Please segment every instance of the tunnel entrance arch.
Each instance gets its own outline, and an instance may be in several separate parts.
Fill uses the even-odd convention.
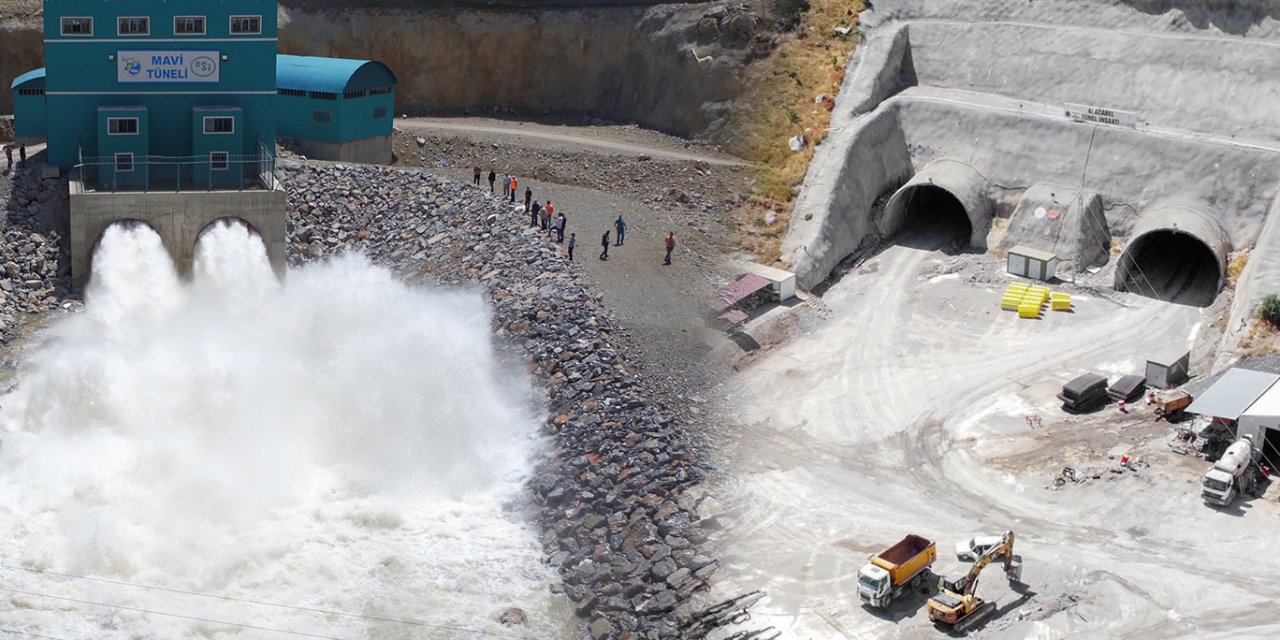
[[[958,161],[942,159],[929,163],[893,194],[885,208],[882,233],[888,235],[905,229],[918,228],[927,233],[910,237],[947,246],[958,244],[965,248],[985,250],[994,214],[994,206],[989,195],[989,182],[971,166]]]
[[[144,220],[135,218],[121,218],[109,222],[101,227],[95,236],[89,252],[89,268],[92,269],[92,263],[99,250],[104,238],[109,230],[113,228],[122,228],[126,229],[139,228],[146,228],[151,230],[162,242],[164,237],[160,230],[151,224]]]
[[[1140,219],[1118,261],[1115,274],[1115,288],[1162,301],[1204,308],[1213,303],[1223,284],[1230,244],[1224,231],[1213,219],[1198,210],[1181,207],[1169,207],[1153,211]]]
[[[263,234],[251,223],[243,218],[232,216],[223,216],[210,221],[201,228],[197,233],[195,237],[195,241],[198,246],[200,238],[206,234],[209,230],[219,224],[238,225],[242,225],[248,230],[250,234],[260,239],[264,238]]]

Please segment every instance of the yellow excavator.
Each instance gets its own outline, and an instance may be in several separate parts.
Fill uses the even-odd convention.
[[[961,634],[993,612],[997,603],[986,602],[975,595],[979,574],[992,562],[1002,558],[1006,575],[1010,582],[1020,582],[1021,566],[1014,563],[1013,551],[1014,545],[1014,533],[1009,531],[1003,534],[999,543],[989,549],[975,560],[967,573],[953,581],[942,578],[939,582],[939,593],[928,601],[927,607],[930,620],[944,628],[948,628]]]

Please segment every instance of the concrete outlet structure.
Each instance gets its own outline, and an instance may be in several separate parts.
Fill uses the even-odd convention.
[[[277,133],[297,138],[310,155],[359,162],[390,162],[395,75],[379,62],[277,55],[277,2],[273,0],[227,0],[217,3],[176,2],[158,3],[145,0],[47,0],[44,4],[44,44],[46,65],[14,80],[16,133],[22,140],[47,138],[48,166],[70,172],[70,228],[73,282],[81,287],[89,281],[93,252],[105,228],[118,221],[138,221],[154,229],[182,272],[189,269],[198,235],[210,222],[225,218],[239,219],[258,232],[277,271],[284,271],[286,198],[274,174]]]
[[[85,191],[82,184],[73,182],[71,186],[71,253],[73,284],[78,287],[87,284],[93,253],[105,230],[114,224],[142,223],[158,234],[180,273],[189,274],[199,236],[212,224],[220,220],[242,221],[262,238],[272,267],[280,275],[285,269],[286,242],[285,218],[286,194],[281,188],[206,193],[194,199],[185,193],[155,192],[110,193]]]

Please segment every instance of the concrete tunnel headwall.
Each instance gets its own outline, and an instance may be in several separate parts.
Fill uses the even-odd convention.
[[[1115,288],[1166,301],[1197,306],[1207,306],[1213,302],[1225,281],[1229,254],[1233,247],[1226,230],[1210,215],[1196,208],[1183,205],[1157,206],[1139,217],[1117,262],[1114,283]]]
[[[115,223],[144,224],[156,231],[180,274],[190,273],[198,238],[209,226],[221,220],[233,219],[242,222],[262,238],[270,263],[277,274],[283,274],[286,262],[286,193],[280,189],[213,192],[178,192],[104,193],[79,191],[73,187],[70,199],[72,285],[82,287],[88,283],[92,267],[93,252],[105,230]]]
[[[886,205],[880,230],[886,236],[898,231],[910,224],[918,194],[927,189],[937,189],[949,194],[964,211],[969,223],[969,246],[983,250],[987,249],[987,236],[991,229],[995,208],[990,196],[990,182],[969,164],[949,159],[938,159],[926,165],[894,194]]]
[[[799,285],[809,290],[823,282],[838,263],[868,241],[876,241],[880,237],[871,214],[878,199],[910,178],[912,173],[911,156],[894,110],[877,110],[844,127],[833,128],[828,140],[817,148],[805,180],[806,187],[799,195],[782,248],[782,257],[791,264]]]

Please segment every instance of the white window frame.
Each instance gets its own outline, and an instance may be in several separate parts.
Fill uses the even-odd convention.
[[[139,135],[140,129],[140,118],[135,116],[122,116],[118,117],[107,117],[107,132],[109,136],[134,136]],[[130,120],[134,121],[135,127],[135,131],[131,132],[119,132],[113,133],[111,130],[111,125],[112,121],[124,121],[126,120]]]
[[[207,35],[207,17],[200,15],[183,15],[181,16],[174,16],[173,21],[173,32],[175,36],[200,36]],[[186,19],[199,19],[201,22],[201,30],[197,32],[186,32],[180,33],[178,30],[178,21]]]
[[[60,19],[60,35],[68,37],[92,37],[94,32],[94,18],[91,16],[62,16]],[[89,29],[87,33],[67,33],[65,20],[87,20]]]
[[[136,166],[134,160],[134,154],[131,152],[118,152],[114,154],[114,167],[115,173],[130,173],[134,172]],[[122,157],[128,157],[128,169],[120,169]]]
[[[263,17],[260,15],[245,14],[247,15],[233,15],[229,17],[228,28],[229,35],[259,35],[262,33],[263,21]],[[258,22],[258,29],[255,31],[235,31],[234,27],[236,19],[248,19],[251,18],[256,18]]]
[[[230,135],[235,133],[235,118],[232,116],[218,115],[220,116],[203,116],[202,121],[202,131],[204,135]],[[231,131],[209,131],[209,121],[214,119],[227,119],[231,121]]]
[[[227,151],[211,151],[209,154],[209,163],[211,171],[229,171],[231,163],[230,160],[230,153]],[[220,167],[215,164],[214,155],[216,154],[222,154],[224,157]]]
[[[150,16],[120,16],[116,18],[117,22],[117,37],[146,37],[150,35]],[[120,33],[120,20],[141,20],[145,21],[146,27],[146,31],[142,33]]]

